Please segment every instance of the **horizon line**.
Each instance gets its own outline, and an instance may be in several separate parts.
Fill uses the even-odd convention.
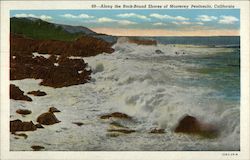
[[[120,37],[124,36],[128,36],[133,37],[133,36],[144,37],[211,37],[228,36],[226,37],[233,36],[240,36],[240,31],[238,30],[229,30],[225,29],[219,30],[195,30],[191,31],[187,30],[177,30],[157,29],[129,29],[109,28],[90,28],[92,27],[88,28],[95,32],[101,34],[105,34],[115,36],[120,36]]]

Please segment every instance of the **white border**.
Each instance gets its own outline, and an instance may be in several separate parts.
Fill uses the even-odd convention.
[[[249,160],[249,134],[250,136],[249,127],[250,126],[249,119],[249,88],[250,90],[249,81],[249,43],[250,45],[249,36],[249,1],[197,1],[193,2],[189,1],[134,1],[136,2],[128,1],[0,1],[1,5],[1,73],[1,122],[1,159],[76,159],[115,159],[113,160],[119,159],[124,160],[130,159],[137,160],[141,159],[148,160],[156,159],[160,160],[167,159],[175,160],[179,159],[184,160],[184,159],[201,160]],[[190,152],[186,151],[181,151],[149,152],[143,151],[137,152],[133,151],[119,152],[118,151],[112,152],[111,151],[105,152],[101,151],[95,152],[96,151],[86,152],[71,152],[73,151],[57,152],[46,151],[40,152],[34,152],[30,151],[20,152],[9,151],[9,83],[9,37],[10,33],[9,18],[9,11],[16,9],[20,10],[23,9],[91,9],[91,4],[158,4],[162,5],[167,4],[222,4],[233,5],[240,9],[241,13],[240,23],[241,49],[241,108],[240,112],[241,130],[240,128],[241,150],[238,152],[210,151],[200,151],[198,152],[194,151]],[[239,156],[223,156],[224,153],[237,153]]]

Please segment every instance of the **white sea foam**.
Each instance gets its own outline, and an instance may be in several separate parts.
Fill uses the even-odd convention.
[[[40,54],[37,52],[36,52],[32,53],[32,54],[34,58],[38,56],[41,56],[47,59],[52,55],[48,54]]]
[[[11,150],[31,150],[30,146],[33,144],[45,146],[46,150],[239,150],[239,104],[209,97],[215,90],[207,86],[202,87],[189,85],[183,85],[179,80],[189,78],[195,79],[198,73],[187,72],[186,68],[195,65],[184,63],[177,58],[181,56],[188,56],[204,54],[212,54],[222,50],[215,48],[193,48],[175,47],[166,45],[148,46],[142,46],[128,43],[125,41],[119,41],[114,46],[116,52],[111,54],[103,54],[92,57],[84,58],[93,72],[91,82],[86,84],[55,89],[38,85],[39,80],[33,80],[29,79],[10,82],[19,86],[26,93],[29,91],[39,89],[46,92],[48,96],[40,97],[31,96],[34,102],[24,102],[11,100],[11,119],[20,119],[28,121],[32,120],[35,121],[37,116],[48,109],[51,105],[62,111],[55,114],[62,122],[51,126],[47,126],[34,132],[28,132],[28,139],[15,139],[11,134]],[[180,118],[187,114],[192,115],[203,121],[218,126],[220,134],[218,138],[212,139],[202,139],[199,137],[174,133],[173,130]],[[133,122],[121,122],[138,132],[129,135],[125,135],[113,138],[107,136],[107,130],[109,121],[103,121],[99,119],[100,115],[113,112],[122,112],[131,116],[136,120]],[[24,117],[16,114],[15,109],[24,108],[32,110],[32,114]],[[166,129],[166,133],[161,135],[153,135],[148,133],[153,127],[158,127]],[[85,124],[80,127],[71,123],[74,122],[82,122]],[[157,54],[155,50],[162,50],[162,54]],[[175,52],[185,52],[185,54],[175,54]]]

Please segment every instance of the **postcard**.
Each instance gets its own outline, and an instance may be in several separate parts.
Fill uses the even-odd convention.
[[[249,159],[249,22],[249,1],[63,1],[1,1],[1,159],[139,159],[164,159],[245,160]]]

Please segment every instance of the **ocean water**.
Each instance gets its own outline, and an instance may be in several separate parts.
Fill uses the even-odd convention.
[[[88,151],[111,150],[138,151],[161,150],[165,151],[216,150],[240,150],[240,48],[230,46],[239,46],[239,38],[232,37],[224,40],[216,37],[213,43],[205,39],[197,41],[191,38],[185,38],[185,43],[176,39],[173,45],[173,39],[156,37],[159,43],[157,46],[145,46],[132,44],[121,38],[113,47],[116,51],[111,54],[101,54],[94,57],[83,58],[93,71],[91,81],[85,84],[55,89],[38,85],[40,80],[29,79],[14,81],[10,81],[26,92],[39,89],[49,94],[43,97],[32,97],[33,102],[24,102],[11,100],[11,119],[18,119],[36,121],[36,117],[47,110],[51,105],[62,111],[56,114],[57,118],[63,122],[32,132],[26,132],[28,139],[15,139],[15,135],[11,135],[10,144],[11,150],[31,150],[30,145],[42,145],[48,150]],[[220,134],[215,138],[206,138],[194,135],[178,134],[173,131],[181,118],[187,114],[193,116],[203,122],[211,124],[217,127]],[[130,134],[124,134],[114,137],[108,131],[111,122],[115,122],[137,131]],[[113,118],[106,120],[99,119],[101,115],[113,112],[120,112],[125,113],[133,117],[133,121],[121,120]],[[14,112],[20,108],[31,109],[33,114],[23,117]],[[151,128],[164,128],[166,133],[162,134],[149,134]],[[80,127],[71,122],[81,122],[85,124]],[[74,59],[83,57],[70,57]]]

